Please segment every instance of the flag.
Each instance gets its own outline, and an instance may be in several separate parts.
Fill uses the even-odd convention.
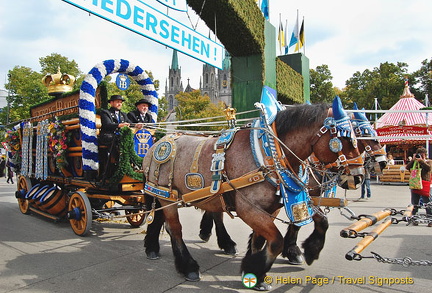
[[[304,19],[303,19],[300,30],[298,42],[295,49],[296,52],[300,50],[304,45],[305,44],[304,27]]]
[[[270,0],[262,0],[261,6],[261,10],[266,20],[269,20],[269,3],[268,1]]]
[[[285,52],[284,53],[285,55],[288,54],[288,50],[289,48],[287,40],[287,33],[284,33],[284,42],[285,46],[284,48]],[[285,28],[285,32],[288,32],[287,25],[288,25],[288,21],[286,20]]]
[[[278,37],[279,45],[280,52],[282,52],[282,47],[283,49],[286,45],[285,44],[285,36],[283,28],[282,22],[280,21]]]
[[[299,37],[298,32],[298,16],[297,14],[297,19],[292,33],[289,45],[289,47],[291,47],[297,44],[298,42]]]

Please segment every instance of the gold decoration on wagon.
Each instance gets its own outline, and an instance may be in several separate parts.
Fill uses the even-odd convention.
[[[75,83],[75,77],[71,75],[65,73],[61,73],[60,68],[59,66],[58,68],[58,72],[55,74],[49,74],[45,75],[42,79],[42,83],[48,88],[48,94],[51,96],[56,96],[63,93],[72,91],[73,87]]]

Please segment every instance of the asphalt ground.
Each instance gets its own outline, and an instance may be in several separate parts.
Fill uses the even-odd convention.
[[[193,208],[184,208],[180,210],[184,239],[192,255],[199,262],[202,279],[198,282],[188,282],[175,271],[169,237],[165,231],[161,235],[161,258],[157,260],[147,260],[143,247],[146,225],[133,229],[122,219],[109,222],[93,222],[90,235],[85,237],[76,236],[67,222],[56,222],[35,214],[25,215],[20,212],[14,194],[16,185],[6,184],[6,178],[0,178],[0,292],[186,292],[218,292],[222,290],[229,292],[252,292],[241,283],[240,262],[246,251],[248,237],[251,231],[239,218],[231,219],[225,215],[225,223],[228,231],[237,244],[238,256],[226,256],[217,246],[215,235],[205,244],[198,236],[201,212]],[[334,208],[327,214],[330,224],[325,245],[319,259],[311,265],[290,265],[280,255],[268,273],[273,292],[430,292],[432,273],[432,229],[423,224],[407,226],[405,222],[391,225],[360,254],[364,257],[361,261],[347,261],[345,256],[362,238],[350,239],[340,237],[340,230],[353,223],[342,215],[338,209]],[[338,190],[338,197],[349,199],[349,208],[357,215],[374,213],[390,207],[398,211],[406,209],[410,201],[409,190],[406,185],[384,185],[373,183],[371,199],[358,201],[360,190],[346,191]],[[382,263],[370,257],[372,251],[390,260],[410,257],[416,264],[405,267],[399,264]],[[314,227],[310,224],[300,229],[299,244],[309,235]],[[282,233],[287,229],[285,224],[276,222]],[[363,230],[368,233],[377,225]],[[286,219],[283,212],[279,216]],[[401,220],[401,214],[395,217]]]

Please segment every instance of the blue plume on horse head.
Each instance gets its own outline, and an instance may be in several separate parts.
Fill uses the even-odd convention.
[[[348,118],[348,116],[344,109],[343,108],[342,103],[339,96],[336,96],[333,101],[332,106],[333,113],[333,117],[337,120]]]
[[[369,122],[369,121],[364,112],[354,112],[354,116],[355,120]],[[353,109],[355,110],[359,110],[357,105],[354,101],[354,104]]]
[[[338,136],[351,138],[352,126],[349,118],[346,112],[343,108],[342,103],[339,97],[340,96],[336,96],[333,101],[332,108],[333,112],[333,116],[336,121],[336,127],[338,132]]]

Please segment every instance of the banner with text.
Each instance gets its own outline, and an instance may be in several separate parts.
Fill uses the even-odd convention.
[[[157,1],[166,6],[179,11],[187,11],[187,5],[186,0],[157,0]],[[139,0],[137,1],[141,1],[143,0]]]
[[[155,41],[172,48],[201,61],[221,69],[224,56],[224,47],[199,33],[146,4],[141,0],[62,0],[68,3],[130,30]]]

